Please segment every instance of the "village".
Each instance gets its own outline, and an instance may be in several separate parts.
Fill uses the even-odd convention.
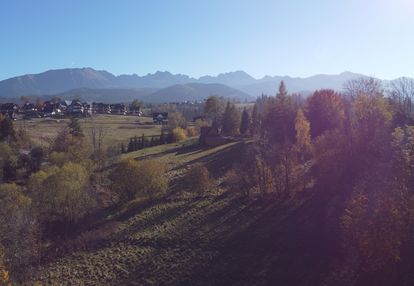
[[[0,104],[0,112],[11,119],[17,119],[18,115],[22,115],[24,119],[35,118],[45,118],[49,117],[53,118],[72,117],[87,117],[93,114],[108,114],[125,115],[129,114],[138,116],[142,116],[141,107],[131,104],[129,105],[121,103],[110,104],[97,102],[83,102],[77,99],[71,100],[53,99],[48,101],[33,103],[27,101],[20,106],[15,103],[6,103]]]

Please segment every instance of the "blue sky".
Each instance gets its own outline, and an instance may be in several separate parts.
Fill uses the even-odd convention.
[[[223,72],[243,70],[256,77],[271,75],[307,76],[321,73],[330,74],[351,71],[388,79],[404,76],[414,77],[414,0],[292,0],[288,1],[264,0],[210,0],[206,1],[196,0],[69,0],[0,0],[0,79],[30,73],[36,73],[51,69],[71,67],[90,67],[107,70],[115,74],[134,73],[141,75],[161,70],[187,74],[196,77],[207,74],[214,75]]]

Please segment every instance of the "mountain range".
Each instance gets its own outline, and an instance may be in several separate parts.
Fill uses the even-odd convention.
[[[31,74],[15,77],[0,81],[0,100],[18,100],[20,96],[25,95],[45,98],[57,95],[67,99],[75,97],[80,97],[85,100],[90,100],[112,102],[125,102],[137,98],[149,102],[172,102],[188,100],[202,100],[210,95],[215,94],[230,98],[235,98],[241,100],[252,100],[263,93],[274,95],[282,79],[290,92],[309,93],[318,89],[327,88],[340,91],[346,81],[363,76],[364,75],[348,72],[335,75],[317,75],[304,78],[284,76],[266,76],[260,79],[256,79],[243,71],[238,71],[220,74],[216,76],[204,76],[196,78],[181,74],[173,74],[167,71],[139,76],[135,74],[129,75],[124,74],[116,76],[106,71],[100,71],[90,68],[71,68],[65,69],[51,70],[37,74]]]

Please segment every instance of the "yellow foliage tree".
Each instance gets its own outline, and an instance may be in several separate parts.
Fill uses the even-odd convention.
[[[174,142],[179,142],[184,140],[187,139],[186,131],[183,129],[179,127],[177,127],[172,130],[172,134]]]
[[[118,193],[123,201],[130,200],[141,196],[145,196],[150,199],[161,193],[165,192],[168,186],[168,181],[165,175],[165,166],[160,162],[152,160],[138,161],[129,158],[121,161],[115,169],[110,175],[110,179],[112,180],[112,189]]]

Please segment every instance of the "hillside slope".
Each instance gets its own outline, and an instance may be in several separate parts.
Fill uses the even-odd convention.
[[[132,209],[126,213],[107,219],[106,224],[112,233],[98,240],[97,235],[105,225],[90,231],[89,236],[94,238],[86,245],[72,242],[78,249],[51,261],[41,267],[40,275],[36,279],[42,284],[94,285],[98,284],[113,285],[321,285],[329,277],[337,243],[335,233],[324,220],[329,202],[326,196],[306,196],[302,201],[279,203],[275,201],[247,200],[219,185],[211,191],[202,195],[194,194],[181,183],[181,177],[192,164],[199,162],[205,163],[219,183],[221,178],[237,159],[243,147],[243,143],[233,143],[219,147],[205,150],[194,147],[178,149],[174,146],[160,153],[149,155],[167,163],[172,181],[169,194],[159,200]],[[136,155],[146,156],[139,151]]]

